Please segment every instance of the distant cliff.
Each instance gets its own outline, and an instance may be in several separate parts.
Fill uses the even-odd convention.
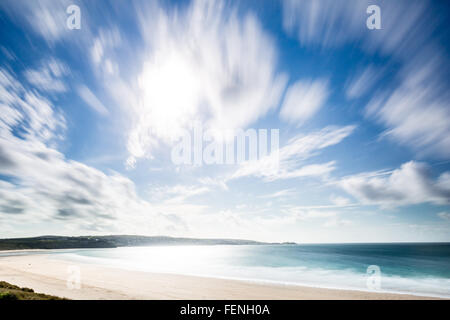
[[[38,249],[58,249],[81,248],[110,248],[135,246],[170,245],[254,245],[269,244],[266,243],[248,240],[226,239],[206,239],[184,238],[178,238],[162,236],[146,236],[124,235],[111,235],[109,236],[83,236],[75,237],[53,236],[45,236],[29,238],[0,239],[0,250]]]

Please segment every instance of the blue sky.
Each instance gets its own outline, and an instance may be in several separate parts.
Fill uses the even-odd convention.
[[[45,235],[130,234],[242,238],[270,241],[331,242],[450,241],[450,143],[448,3],[440,1],[294,1],[3,1],[0,5],[1,42],[0,59],[0,237]],[[195,123],[207,130],[246,129],[278,129],[280,149],[279,168],[271,171],[263,160],[229,165],[178,165],[171,160],[171,152],[184,131]],[[376,3],[381,9],[381,30],[370,30],[366,27],[367,7]],[[81,30],[67,28],[67,6],[77,4],[81,13]]]

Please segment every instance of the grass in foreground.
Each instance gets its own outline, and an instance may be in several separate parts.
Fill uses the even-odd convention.
[[[29,288],[21,288],[3,281],[0,281],[0,300],[68,300],[66,299],[55,296],[38,293],[34,292],[34,290]]]

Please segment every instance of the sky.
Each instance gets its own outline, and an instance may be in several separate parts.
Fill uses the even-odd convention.
[[[247,1],[87,1],[69,0],[53,1],[3,0],[0,6],[0,238],[48,235],[95,235],[118,234],[162,235],[205,238],[234,238],[307,243],[332,242],[450,241],[450,187],[449,4],[444,1],[319,0]],[[250,159],[251,141],[244,145],[245,160],[221,163],[214,148],[212,161],[205,161],[205,144],[219,145],[235,141],[224,132],[268,130],[268,154]],[[205,135],[199,136],[204,145],[183,151],[192,161],[178,162],[173,158],[187,136],[193,145],[198,127]],[[375,3],[380,9],[381,29],[367,28],[367,7]],[[79,26],[67,24],[74,17],[70,5],[79,7]],[[200,151],[204,161],[194,162],[194,150]],[[278,140],[278,152],[271,152],[270,142]]]

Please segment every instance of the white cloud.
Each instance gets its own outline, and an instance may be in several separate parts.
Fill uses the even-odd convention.
[[[3,46],[0,46],[0,49],[2,53],[7,59],[7,60],[12,61],[16,61],[17,59],[17,57],[14,52],[10,50]]]
[[[439,218],[444,219],[442,220],[450,221],[450,213],[448,212],[440,212],[437,214]]]
[[[43,91],[54,92],[63,92],[67,91],[67,87],[63,81],[62,78],[70,73],[69,69],[66,65],[59,61],[55,59],[50,59],[43,62],[42,66],[38,70],[30,69],[25,71],[25,76],[28,82],[36,88]]]
[[[61,113],[54,110],[50,102],[46,99],[37,93],[28,91],[9,73],[5,70],[0,70],[0,102],[1,116],[0,121],[0,133],[9,135],[13,127],[21,126],[21,130],[18,134],[29,140],[35,140],[47,142],[60,138],[60,133],[66,128],[65,120]]]
[[[338,206],[346,206],[350,205],[351,202],[350,199],[344,197],[336,196],[335,197],[334,195],[330,197],[331,202],[335,205]]]
[[[280,112],[280,116],[284,121],[296,123],[298,126],[313,116],[323,105],[325,103],[328,96],[328,88],[327,81],[319,80],[313,81],[298,81],[289,87],[285,96],[283,104]]]
[[[96,39],[91,49],[91,58],[94,64],[96,64],[100,63],[103,57],[104,50],[101,41],[98,39]]]
[[[296,214],[296,218],[302,220],[307,220],[321,218],[325,218],[334,217],[338,215],[338,212],[334,211],[314,210],[306,210],[300,209],[300,210],[295,207],[294,207],[289,210],[289,211]]]
[[[294,195],[295,193],[295,189],[284,189],[273,193],[263,195],[261,198],[275,198],[277,199],[289,197]]]
[[[65,11],[67,7],[63,7],[62,3],[55,6],[55,4],[53,1],[51,6],[44,2],[34,8],[34,12],[28,16],[29,22],[31,26],[45,38],[48,40],[56,40],[62,36],[67,29],[66,24],[67,17]]]
[[[341,227],[345,227],[353,224],[352,220],[346,219],[341,217],[343,213],[339,211],[321,210],[306,209],[302,207],[296,206],[292,206],[281,210],[286,216],[283,218],[288,220],[290,219],[293,221],[291,223],[301,222],[316,221],[314,220],[324,221],[323,226],[327,228]]]
[[[66,25],[67,16],[66,11],[67,7],[73,3],[69,0],[54,1],[50,0],[29,1],[19,0],[5,0],[0,3],[0,5],[12,18],[17,20],[21,25],[26,25],[28,29],[38,34],[51,44],[68,34],[69,30]]]
[[[92,62],[95,67],[96,72],[100,71],[104,76],[109,77],[112,75],[118,74],[118,66],[116,62],[113,61],[118,58],[114,54],[114,49],[119,48],[123,41],[121,33],[115,27],[109,30],[100,30],[99,34],[95,38],[91,47],[90,52]]]
[[[137,196],[134,183],[127,178],[117,173],[107,174],[79,162],[68,159],[54,147],[54,139],[60,139],[65,127],[65,119],[55,106],[36,93],[27,91],[17,81],[14,76],[4,70],[0,70],[0,175],[8,177],[7,181],[0,181],[0,215],[6,215],[9,223],[27,223],[57,225],[62,230],[72,229],[73,232],[100,231],[107,232],[125,230],[156,230],[160,224],[164,227],[174,227],[170,221],[162,216],[149,227],[147,221],[157,212],[153,206]],[[70,219],[70,225],[63,222]]]
[[[368,66],[361,72],[354,77],[348,85],[346,92],[347,97],[352,99],[361,97],[368,92],[368,91],[380,77],[380,71],[378,71],[372,66]]]
[[[321,164],[304,164],[304,161],[314,156],[321,150],[325,148],[339,143],[353,132],[355,128],[354,126],[347,126],[345,127],[328,127],[316,132],[306,135],[299,135],[292,138],[288,141],[286,145],[280,148],[278,153],[272,152],[268,155],[260,159],[252,161],[246,161],[240,164],[240,166],[230,178],[234,179],[247,176],[253,176],[260,177],[268,181],[311,176],[321,177],[325,176],[334,170],[334,161]]]
[[[375,96],[365,109],[367,117],[373,118],[388,128],[384,135],[410,147],[422,156],[431,156],[448,159],[450,155],[450,110],[448,106],[450,102],[446,89],[444,76],[440,78],[443,61],[437,54],[425,54],[413,59],[404,67],[400,76],[400,86],[393,90],[387,90]]]
[[[367,29],[365,25],[368,14],[364,14],[364,27],[360,29],[365,31],[362,35],[365,48],[370,51],[378,50],[385,54],[393,54],[402,59],[408,60],[411,56],[411,52],[419,52],[430,45],[431,34],[438,24],[431,24],[428,22],[438,18],[430,7],[428,3],[420,0],[399,0],[395,1],[383,0],[376,4],[380,6],[381,12],[381,29],[376,32]],[[361,2],[365,9],[374,2],[368,1],[352,0],[355,2]],[[349,1],[345,1],[350,8],[345,8],[350,11],[353,4]]]
[[[347,219],[343,219],[336,217],[334,217],[325,222],[324,227],[329,227],[327,228],[336,227],[343,227],[351,225],[353,225],[353,223],[351,220]]]
[[[436,181],[431,177],[428,169],[425,164],[411,161],[404,164],[398,169],[391,172],[378,172],[361,174],[343,178],[337,184],[351,195],[364,204],[375,204],[387,207],[408,205],[424,203],[430,203],[440,205],[446,205],[450,204],[450,184],[448,179],[449,173],[443,173]]]
[[[91,90],[89,90],[86,86],[82,85],[78,87],[78,92],[82,99],[85,101],[87,105],[100,114],[104,116],[109,114],[108,110],[97,97],[93,94]]]
[[[289,0],[283,0],[283,25],[286,31],[298,37],[300,42],[304,45],[311,44],[320,44],[326,46],[341,44],[347,41],[357,39],[361,32],[359,28],[365,28],[365,24],[367,1],[362,0],[354,1],[323,0],[321,1],[307,0],[303,1]]]
[[[335,161],[330,161],[330,162],[322,164],[318,164],[306,165],[298,169],[287,172],[281,177],[285,178],[289,178],[308,177],[321,177],[326,176],[335,169]]]
[[[128,147],[130,154],[129,164],[133,163],[135,159],[152,157],[156,148],[162,144],[170,144],[196,121],[202,122],[204,128],[225,129],[245,128],[278,105],[286,81],[285,77],[276,73],[277,53],[275,43],[262,28],[255,16],[248,14],[241,18],[221,1],[215,2],[197,0],[192,2],[187,8],[169,11],[161,8],[153,8],[142,13],[141,28],[147,50],[140,74],[135,75],[136,88],[132,89],[138,101],[131,106],[132,129],[129,134]],[[123,101],[127,108],[131,105],[130,101]]]
[[[225,182],[224,179],[218,178],[204,177],[198,179],[199,183],[200,183],[207,186],[212,186],[219,187],[226,191],[228,190],[228,187]]]
[[[290,34],[297,37],[303,46],[312,45],[327,47],[334,47],[350,43],[359,43],[361,47],[369,51],[379,50],[384,53],[390,54],[392,53],[403,56],[422,47],[427,40],[430,30],[433,26],[427,22],[429,12],[425,8],[426,4],[422,1],[407,0],[391,1],[377,1],[377,5],[381,7],[381,29],[374,32],[366,27],[366,19],[370,16],[365,12],[368,6],[374,4],[373,1],[365,0],[304,0],[300,1],[294,0],[283,0],[283,27]]]
[[[180,184],[172,186],[154,187],[150,189],[149,193],[152,199],[154,199],[157,201],[161,201],[166,204],[177,203],[183,203],[187,199],[192,197],[210,192],[210,188],[205,186],[187,185],[183,185]]]

